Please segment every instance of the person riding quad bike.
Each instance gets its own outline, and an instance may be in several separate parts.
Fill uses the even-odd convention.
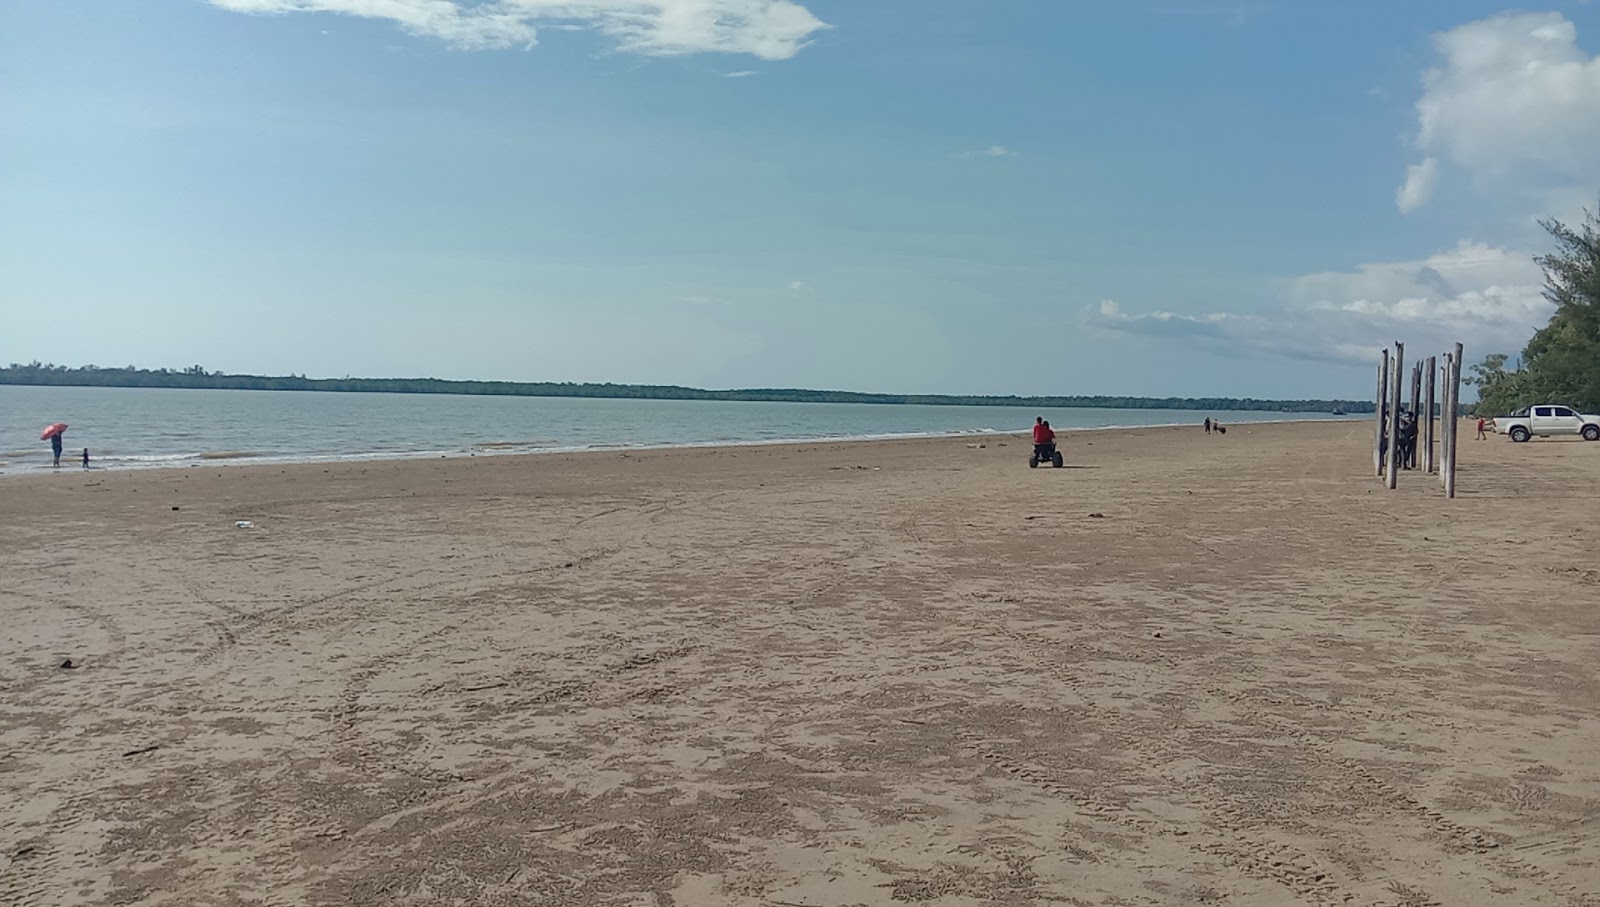
[[[1051,463],[1054,467],[1059,468],[1063,465],[1064,459],[1061,453],[1056,449],[1055,434],[1048,422],[1037,416],[1033,432],[1034,449],[1029,461],[1030,468],[1035,468],[1042,462]]]

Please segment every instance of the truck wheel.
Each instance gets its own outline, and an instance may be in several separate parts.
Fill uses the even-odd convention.
[[[1600,426],[1592,425],[1585,425],[1582,431],[1582,436],[1585,441],[1595,441],[1600,440]]]
[[[1530,441],[1531,435],[1528,429],[1520,426],[1517,426],[1512,428],[1509,434],[1512,441],[1519,443]]]

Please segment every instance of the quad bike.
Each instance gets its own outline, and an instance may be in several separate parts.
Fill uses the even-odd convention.
[[[1029,468],[1036,468],[1042,463],[1048,463],[1057,469],[1064,466],[1064,456],[1057,450],[1055,442],[1051,441],[1034,445],[1033,452],[1029,459]]]

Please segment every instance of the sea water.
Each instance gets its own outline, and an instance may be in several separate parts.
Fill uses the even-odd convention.
[[[55,421],[68,422],[62,468],[79,468],[82,448],[89,448],[94,467],[117,468],[206,464],[486,455],[635,448],[756,444],[789,441],[883,439],[1027,432],[1038,414],[1061,430],[1199,423],[1208,416],[1230,423],[1337,418],[1327,414],[1268,412],[1201,412],[1177,410],[815,403],[790,403],[138,388],[0,386],[0,476],[51,468],[50,444],[37,438],[43,427]]]

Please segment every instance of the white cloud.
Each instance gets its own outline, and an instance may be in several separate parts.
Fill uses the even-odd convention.
[[[962,157],[990,157],[994,158],[1016,156],[1017,152],[1011,150],[999,144],[989,146],[985,148],[962,153]]]
[[[1536,328],[1547,320],[1553,307],[1542,297],[1542,273],[1529,255],[1480,244],[1462,243],[1454,249],[1416,261],[1365,265],[1353,271],[1312,274],[1293,279],[1284,286],[1285,307],[1268,315],[1146,313],[1128,314],[1110,300],[1090,310],[1085,322],[1102,330],[1187,342],[1236,353],[1370,365],[1377,351],[1398,338],[1419,355],[1435,353],[1458,341],[1464,343],[1471,355],[1519,351]]]
[[[796,0],[487,0],[481,3],[470,0],[208,0],[213,6],[237,12],[256,14],[324,12],[391,21],[413,34],[437,38],[455,47],[471,50],[534,46],[539,27],[590,28],[612,37],[623,51],[648,55],[677,55],[710,52],[749,54],[765,60],[790,59],[809,43],[814,34],[829,27]]]
[[[1575,193],[1591,199],[1600,165],[1600,58],[1591,57],[1578,46],[1576,26],[1559,13],[1510,13],[1474,22],[1433,36],[1440,63],[1425,75],[1423,95],[1416,104],[1418,123],[1414,144],[1427,158],[1411,168],[1399,197],[1402,211],[1425,202],[1437,175],[1436,157],[1463,171],[1480,190],[1509,193],[1537,207],[1563,206]]]
[[[1397,205],[1401,213],[1407,213],[1425,204],[1433,194],[1437,181],[1438,162],[1436,157],[1429,156],[1420,163],[1408,167],[1405,182],[1397,192]]]
[[[736,78],[743,78],[753,76],[757,74],[756,71],[750,70],[742,70],[725,73],[722,77],[731,79]]]

